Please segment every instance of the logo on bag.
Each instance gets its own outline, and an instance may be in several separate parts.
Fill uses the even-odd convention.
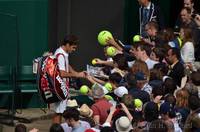
[[[59,77],[61,76],[57,76],[56,78],[61,85],[61,89],[65,97],[67,97],[68,93],[68,91],[66,89],[66,85],[64,81]]]

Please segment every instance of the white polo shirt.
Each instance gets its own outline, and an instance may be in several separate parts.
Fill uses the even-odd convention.
[[[68,66],[69,68],[69,62],[68,58],[69,54],[67,53],[66,53],[61,47],[57,49],[54,54],[55,56],[60,53],[63,54],[63,55],[59,55],[58,58],[58,66],[60,70],[67,71],[68,73],[69,69]],[[64,57],[62,56],[64,55]]]
[[[60,53],[64,55],[59,55],[58,58],[58,66],[60,70],[67,71],[68,73],[69,69],[69,62],[68,58],[69,54],[67,53],[61,48],[61,47],[57,49],[54,54],[55,56]],[[51,109],[57,113],[63,113],[66,108],[67,104],[67,99],[64,100],[59,102],[53,103],[51,107],[53,108]],[[63,78],[64,81],[66,81],[66,78]]]

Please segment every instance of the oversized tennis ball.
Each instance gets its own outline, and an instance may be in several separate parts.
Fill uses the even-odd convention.
[[[96,61],[97,63],[96,59],[98,58],[94,58],[92,61],[92,64],[95,65],[96,65]]]
[[[108,43],[106,43],[106,39],[110,38],[108,37],[113,38],[112,34],[108,31],[104,30],[105,31],[101,31],[98,35],[98,42],[101,43],[99,44],[104,46]]]
[[[135,107],[138,108],[142,107],[143,103],[140,99],[135,99],[134,102]]]
[[[111,57],[115,56],[116,54],[116,49],[112,46],[111,46],[107,48],[106,51],[107,55]]]
[[[140,35],[135,35],[133,38],[133,42],[137,42],[141,41],[141,39]]]
[[[112,87],[111,83],[107,82],[107,84],[106,82],[104,86],[110,93],[112,91]]]
[[[110,100],[114,100],[112,96],[108,95],[103,96],[109,101]]]
[[[89,90],[89,87],[87,85],[83,85],[79,88],[81,89],[79,90],[81,94],[87,94]]]

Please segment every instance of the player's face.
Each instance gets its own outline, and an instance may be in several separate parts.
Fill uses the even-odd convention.
[[[67,44],[66,47],[68,53],[72,53],[72,52],[76,51],[77,47],[77,45],[71,45]]]

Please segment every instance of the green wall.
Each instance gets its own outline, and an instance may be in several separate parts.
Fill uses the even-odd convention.
[[[2,13],[0,11],[0,64],[3,65],[15,65],[17,62],[17,30],[16,21],[16,17],[15,15]],[[1,3],[0,5],[1,7]]]
[[[24,65],[32,65],[32,60],[36,57],[41,56],[44,51],[47,51],[48,47],[48,0],[0,0],[0,65],[9,65],[14,67]],[[38,99],[37,94],[27,94],[22,96],[23,106],[26,107],[38,107],[39,104],[36,99]],[[1,101],[0,105],[6,106],[8,100],[8,96],[4,95],[1,95]],[[15,101],[21,101],[17,97]]]
[[[32,60],[36,57],[41,55],[46,49],[47,51],[48,43],[48,7],[48,0],[0,0],[0,24],[1,28],[0,35],[4,37],[0,39],[1,46],[1,50],[0,54],[1,58],[0,65],[4,65],[15,64],[18,59],[19,65],[28,65],[32,64]],[[7,14],[12,14],[10,15],[5,15]]]

